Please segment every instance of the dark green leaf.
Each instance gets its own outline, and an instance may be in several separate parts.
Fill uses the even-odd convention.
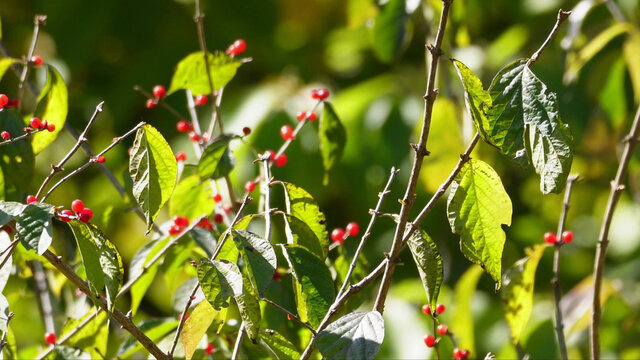
[[[190,237],[195,241],[195,243],[199,245],[201,249],[203,249],[209,258],[211,257],[215,249],[216,241],[215,237],[210,230],[204,228],[196,227],[189,232]]]
[[[116,248],[95,225],[81,222],[75,219],[68,223],[71,228],[76,239],[82,260],[86,271],[87,279],[93,295],[96,296],[104,291],[105,297],[109,308],[113,307],[115,298],[122,284],[123,278],[123,266],[121,257]]]
[[[302,321],[308,321],[311,325],[315,327],[320,323],[334,299],[335,291],[331,274],[324,261],[314,255],[304,248],[297,245],[290,244],[283,247],[285,258],[287,259],[296,281],[296,295],[298,314]]]
[[[236,264],[225,260],[220,261],[203,258],[199,260],[197,273],[200,284],[207,300],[217,310],[229,306],[228,299],[231,297],[236,297],[241,295],[243,290],[243,285],[242,276]]]
[[[545,244],[539,244],[531,248],[526,248],[526,257],[517,261],[512,267],[505,272],[503,282],[504,286],[501,293],[506,320],[511,330],[512,340],[513,344],[518,344],[521,333],[529,318],[532,308],[536,269],[539,261],[547,247]]]
[[[375,18],[372,33],[374,54],[382,61],[388,63],[397,58],[401,51],[405,42],[407,21],[409,18],[405,10],[405,0],[389,0],[382,8],[380,12]]]
[[[329,179],[329,172],[339,161],[343,154],[346,143],[346,131],[338,116],[330,103],[326,101],[324,103],[324,111],[320,123],[319,137],[320,141],[320,147],[325,173],[323,183],[327,186]]]
[[[189,55],[179,62],[172,78],[171,84],[168,93],[170,94],[181,89],[189,89],[195,94],[211,94],[203,52],[196,52]],[[236,58],[228,56],[224,53],[218,53],[214,54],[208,53],[209,71],[213,84],[214,90],[218,90],[226,86],[228,82],[232,80],[236,73],[242,62]]]
[[[198,164],[198,173],[201,180],[221,178],[229,174],[233,168],[235,163],[228,147],[230,140],[234,138],[231,136],[223,135],[215,138],[204,150]]]
[[[1,59],[0,60],[0,80],[1,80],[6,72],[16,61],[16,59],[6,57]],[[1,37],[1,28],[0,30],[0,39]]]
[[[203,215],[209,215],[215,210],[215,202],[211,199],[212,193],[209,182],[201,182],[198,175],[195,174],[182,179],[177,185],[169,204],[169,208],[171,216],[179,215],[184,216],[190,219],[196,219]]]
[[[274,330],[268,329],[260,331],[259,336],[260,339],[267,348],[274,354],[278,360],[295,360],[300,358],[300,354],[294,345],[288,340],[283,336]]]
[[[24,210],[26,206],[25,204],[17,202],[4,201],[0,201],[0,227],[6,224],[10,221],[15,217],[21,214]]]
[[[48,356],[47,359],[60,360],[72,360],[87,359],[91,359],[91,355],[81,350],[61,345],[55,347],[53,353]]]
[[[428,301],[432,309],[435,309],[443,278],[443,264],[441,256],[436,245],[426,232],[421,229],[417,229],[408,240],[408,245],[418,269],[419,274],[426,292]]]
[[[133,194],[140,207],[145,215],[148,229],[151,229],[153,223],[161,208],[172,195],[177,179],[177,163],[172,150],[162,135],[151,125],[145,125],[137,131],[135,141],[130,153],[129,169],[133,183]]]
[[[52,65],[47,65],[47,81],[38,99],[38,103],[34,115],[47,122],[56,126],[53,132],[43,131],[33,134],[32,141],[33,152],[37,154],[55,140],[59,132],[63,129],[68,110],[68,97],[66,84],[57,70]]]
[[[52,241],[52,226],[51,222],[54,212],[54,207],[48,204],[35,202],[26,206],[22,213],[16,219],[16,229],[24,248],[36,250],[38,255],[42,255],[48,248]]]
[[[465,65],[459,61],[454,59],[452,61],[463,85],[465,98],[465,104],[473,119],[477,129],[485,141],[491,143],[491,138],[487,135],[487,131],[491,128],[488,117],[488,112],[492,106],[492,101],[491,96],[488,91],[484,90],[481,82],[471,70]]]
[[[269,241],[260,237],[253,233],[243,230],[234,230],[232,233],[232,238],[244,261],[249,278],[258,291],[260,297],[264,296],[265,291],[271,282],[275,271],[277,267],[277,262],[275,250]]]
[[[251,285],[250,281],[243,275],[243,290],[241,295],[235,297],[241,317],[245,325],[246,332],[248,337],[253,343],[257,343],[259,329],[261,320],[261,311],[258,296],[255,290]]]
[[[322,258],[326,257],[327,248],[319,240],[314,232],[309,227],[306,223],[294,216],[290,215],[285,215],[286,220],[285,225],[285,232],[289,243],[299,245],[305,248],[310,252],[318,257]]]
[[[84,350],[88,353],[95,359],[100,358],[106,353],[109,328],[108,329],[107,312],[101,311],[91,320],[71,337],[65,344],[75,348],[79,348]],[[72,331],[77,330],[79,324],[83,322],[87,317],[92,315],[92,313],[88,313],[79,319],[69,319],[65,324],[60,335],[61,338]]]
[[[316,343],[318,349],[325,359],[375,359],[384,338],[384,321],[381,314],[376,311],[369,312],[357,311],[345,315],[329,325],[319,333]]]
[[[501,226],[511,224],[512,206],[511,201],[502,184],[499,176],[489,165],[479,160],[472,159],[463,166],[453,182],[448,200],[447,212],[452,231],[461,236],[460,245],[462,253],[471,261],[483,267],[497,283],[497,288],[500,288],[502,252],[506,236]]]
[[[4,176],[4,199],[9,200],[20,201],[24,201],[24,193],[28,192],[33,174],[35,160],[31,145],[28,139],[27,139],[0,146],[0,165],[3,174],[11,174],[11,176]],[[0,114],[0,129],[8,131],[13,138],[24,134],[24,123],[21,117],[12,110],[8,109],[4,109]]]
[[[326,220],[325,216],[320,209],[316,201],[306,190],[291,183],[283,182],[285,190],[286,209],[287,213],[305,223],[311,229],[318,239],[322,253],[321,259],[326,258],[328,251],[329,242],[326,227]],[[311,252],[315,253],[316,247],[306,242],[302,246],[309,246]]]

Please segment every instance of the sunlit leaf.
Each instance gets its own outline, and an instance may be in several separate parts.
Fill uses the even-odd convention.
[[[528,320],[532,309],[536,269],[539,261],[547,247],[545,244],[539,244],[526,250],[526,257],[517,261],[514,265],[505,272],[503,279],[504,286],[501,293],[506,320],[511,330],[512,343],[518,344],[522,331]]]
[[[488,113],[492,106],[492,101],[491,96],[488,91],[484,90],[481,82],[471,70],[465,65],[459,61],[454,59],[452,61],[464,88],[465,102],[467,108],[472,117],[478,131],[485,141],[491,142],[487,132],[491,127],[489,122]]]
[[[189,360],[191,359],[198,345],[215,318],[217,313],[207,301],[201,301],[195,308],[185,322],[181,338],[181,340],[184,350],[186,359]]]
[[[7,321],[9,312],[9,303],[5,296],[4,295],[0,293],[0,331],[5,332],[7,332]]]
[[[611,67],[607,76],[606,81],[599,94],[599,102],[602,109],[608,116],[612,125],[616,129],[620,127],[623,123],[627,113],[626,82],[627,73],[624,59],[617,59]]]
[[[638,60],[640,57],[640,31],[634,28],[625,42],[623,46],[623,52],[632,84],[635,102],[640,104],[640,64],[638,64]]]
[[[278,360],[295,360],[300,358],[300,354],[294,345],[290,341],[280,334],[274,330],[266,329],[259,332],[259,338],[268,349],[274,354]]]
[[[198,172],[201,180],[221,178],[229,174],[233,168],[235,162],[231,154],[228,146],[230,140],[234,138],[231,136],[222,135],[215,138],[204,150],[198,164]]]
[[[497,283],[497,288],[500,288],[502,252],[506,236],[501,226],[511,224],[512,206],[511,201],[503,186],[499,176],[489,165],[479,160],[472,159],[463,166],[452,184],[447,209],[448,216],[452,231],[461,236],[460,245],[462,253],[471,261],[483,267]]]
[[[296,298],[299,316],[302,321],[308,321],[314,327],[318,325],[325,315],[334,299],[335,291],[331,274],[324,261],[314,255],[304,248],[297,245],[290,244],[283,247],[283,252],[296,280]]]
[[[11,176],[4,176],[4,198],[7,200],[24,201],[24,195],[29,190],[33,176],[35,160],[30,141],[27,139],[0,146],[0,165],[3,174],[11,174]],[[0,114],[0,129],[8,131],[13,138],[24,134],[24,123],[21,117],[15,111],[8,109],[4,109]]]
[[[472,311],[472,306],[473,296],[476,290],[478,281],[483,272],[480,267],[475,265],[468,268],[459,279],[455,286],[455,311],[453,315],[453,320],[450,328],[455,329],[456,340],[460,348],[467,349],[470,353],[471,359],[476,357],[474,330],[474,319]]]
[[[82,349],[91,355],[92,358],[100,358],[107,352],[107,343],[109,330],[107,320],[107,313],[101,310],[97,315],[78,331],[77,330],[79,324],[83,322],[87,317],[93,315],[90,312],[79,319],[69,319],[65,324],[59,337],[62,337],[74,330],[77,331],[65,344],[72,347]]]
[[[195,94],[211,94],[203,52],[196,52],[187,56],[178,63],[176,70],[172,78],[171,84],[167,94],[170,94],[181,89],[189,89]],[[230,56],[224,53],[218,53],[214,54],[208,53],[209,71],[211,76],[214,90],[218,90],[226,86],[228,82],[232,80],[242,63],[239,59]]]
[[[6,72],[16,61],[16,59],[6,57],[1,59],[0,60],[0,80],[1,80]]]
[[[90,354],[78,349],[61,345],[55,346],[54,352],[47,358],[54,360],[91,360],[92,358]]]
[[[148,267],[145,271],[144,269],[153,257],[163,248],[164,248],[169,240],[169,238],[162,239],[153,241],[146,244],[136,252],[131,262],[129,269],[129,280],[137,278],[139,279],[131,286],[131,310],[133,315],[135,315],[140,303],[145,295],[155,276],[158,270],[158,262]]]
[[[147,226],[150,229],[161,208],[172,195],[177,179],[177,163],[172,150],[162,135],[152,125],[145,125],[137,131],[131,153],[129,170],[133,183],[133,195],[145,215]]]
[[[383,5],[381,11],[375,18],[372,30],[373,49],[377,57],[382,61],[387,63],[391,62],[398,57],[403,47],[406,34],[406,23],[409,18],[405,10],[405,0],[390,0]]]
[[[46,65],[47,73],[47,80],[44,87],[39,95],[38,102],[34,115],[42,120],[55,125],[55,129],[53,132],[43,131],[33,134],[32,141],[33,152],[37,154],[54,141],[60,131],[63,129],[68,110],[68,97],[66,84],[57,70],[52,65]]]
[[[285,228],[285,233],[289,244],[296,244],[304,247],[313,254],[321,258],[326,257],[327,247],[319,241],[316,235],[306,223],[294,216],[290,215],[285,215],[286,219]]]
[[[178,325],[178,322],[175,317],[170,318],[154,318],[143,321],[136,326],[153,342],[157,343],[167,335],[174,332],[174,331]],[[142,348],[142,345],[132,336],[121,344],[116,355],[119,358],[129,358],[134,353]]]
[[[16,219],[16,229],[21,242],[26,249],[35,249],[38,255],[42,255],[48,248],[52,241],[52,225],[51,223],[54,212],[54,207],[49,204],[35,202],[26,206],[22,213]]]
[[[428,301],[432,309],[435,309],[443,278],[443,265],[442,258],[435,243],[424,230],[418,228],[408,240],[407,244],[410,250],[418,269],[419,274],[426,292]]]
[[[13,262],[12,259],[12,252],[3,254],[0,258],[4,261],[6,261],[0,270],[0,292],[1,294],[11,274]],[[5,251],[3,250],[8,249],[11,244],[11,240],[8,234],[4,231],[0,231],[0,250]]]
[[[21,214],[27,205],[22,203],[17,202],[5,201],[0,201],[0,227],[6,224],[10,221],[15,217]]]
[[[380,313],[376,311],[367,312],[361,311],[356,311],[343,316],[329,325],[318,334],[316,345],[323,357],[329,359],[373,359],[376,357],[384,338],[384,321]]]
[[[209,182],[201,182],[198,175],[194,174],[184,178],[179,182],[169,203],[169,209],[171,216],[179,215],[184,216],[190,219],[196,219],[203,215],[209,215],[214,211],[215,203],[211,198],[212,194],[211,188]]]
[[[326,227],[326,219],[324,214],[320,209],[316,201],[306,190],[291,183],[284,183],[285,190],[286,212],[304,222],[315,234],[320,243],[322,250],[322,259],[326,258],[328,250],[329,242]],[[316,249],[311,249],[312,252]]]
[[[277,262],[275,250],[269,241],[253,233],[243,230],[234,230],[232,234],[232,238],[244,261],[249,278],[257,289],[260,297],[264,296],[265,291],[271,282],[275,271],[277,267]]]
[[[338,116],[330,103],[325,100],[323,116],[320,121],[320,128],[318,133],[320,141],[320,149],[323,161],[323,165],[325,172],[323,180],[323,184],[327,185],[329,181],[329,172],[338,162],[342,157],[346,143],[346,131]]]
[[[253,343],[257,342],[261,319],[261,312],[258,295],[248,279],[244,275],[242,285],[243,287],[242,294],[235,297],[241,317],[245,325],[245,329],[248,337]]]
[[[206,298],[216,311],[222,308],[229,306],[228,299],[232,297],[242,296],[243,286],[242,276],[236,264],[225,260],[220,261],[203,258],[198,263],[198,278],[201,286]]]

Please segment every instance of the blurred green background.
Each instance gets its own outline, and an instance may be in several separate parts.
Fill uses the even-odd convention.
[[[441,1],[391,0],[384,6],[372,0],[247,0],[239,1],[203,1],[208,48],[223,50],[238,37],[246,40],[248,62],[224,91],[221,114],[227,131],[239,133],[244,125],[254,129],[246,144],[239,143],[234,151],[238,164],[231,176],[237,189],[258,174],[251,149],[261,151],[280,147],[279,127],[285,124],[296,125],[295,112],[310,109],[309,91],[316,87],[329,87],[333,104],[348,129],[346,155],[331,175],[329,186],[323,186],[321,159],[318,151],[317,122],[303,129],[289,151],[289,165],[273,170],[276,179],[294,182],[314,195],[325,213],[329,230],[357,220],[363,229],[392,166],[402,169],[382,210],[397,213],[411,164],[409,142],[416,141],[424,105],[425,71],[425,39],[433,39]],[[460,82],[446,58],[457,58],[470,67],[488,88],[493,74],[514,59],[531,55],[545,39],[555,21],[558,8],[575,10],[532,70],[559,96],[561,116],[574,133],[575,156],[572,171],[582,178],[575,187],[567,227],[575,232],[575,242],[562,250],[561,286],[576,302],[588,302],[588,292],[580,292],[578,284],[591,274],[596,239],[621,146],[639,101],[640,47],[637,33],[640,10],[636,0],[620,0],[607,5],[602,1],[520,0],[454,0],[437,85],[440,91],[427,148],[432,152],[424,166],[414,214],[423,206],[454,166],[475,131],[465,109]],[[154,125],[164,134],[176,152],[183,151],[195,159],[187,137],[175,130],[176,117],[161,108],[145,109],[145,97],[133,90],[134,84],[149,90],[156,84],[168,85],[177,62],[198,48],[192,0],[80,1],[45,1],[3,0],[0,4],[2,40],[15,58],[27,53],[36,13],[49,16],[35,51],[60,70],[69,88],[69,125],[82,130],[98,102],[105,101],[105,110],[89,133],[89,144],[97,151],[142,120]],[[603,357],[639,358],[640,271],[640,169],[637,157],[632,161],[628,186],[614,216],[606,274],[611,290],[603,317]],[[450,308],[442,317],[454,333],[475,329],[476,356],[492,352],[502,359],[516,356],[491,278],[483,274],[471,302],[473,318],[453,320],[463,297],[454,287],[471,264],[458,252],[458,237],[452,234],[446,216],[446,204],[443,199],[422,226],[437,241],[445,261],[445,289],[440,300]],[[536,175],[519,168],[482,142],[473,155],[491,164],[500,175],[514,206],[513,223],[507,230],[503,269],[523,256],[525,247],[542,241],[542,233],[556,229],[562,196],[540,194]],[[93,167],[55,191],[48,201],[67,207],[74,198],[81,198],[96,212],[96,220],[120,250],[126,265],[144,242],[144,225],[99,171]],[[421,340],[430,327],[418,307],[427,300],[408,252],[403,253],[404,264],[396,272],[385,315],[387,332],[379,358],[424,358],[433,356]],[[559,357],[552,328],[553,300],[550,284],[552,255],[549,250],[538,265],[534,309],[521,344],[533,359]],[[27,286],[15,284],[24,302],[16,305],[31,312],[16,310],[15,329],[19,346],[40,343],[40,319]],[[589,308],[575,308],[566,325],[571,359],[588,357],[587,327],[582,318]],[[50,168],[75,141],[64,131],[50,148],[37,156],[37,172],[30,185],[34,193]],[[394,223],[388,218],[379,219],[365,253],[370,264],[376,264],[389,249]],[[142,312],[153,316],[173,314],[166,293],[172,286],[158,278],[143,301]],[[608,39],[590,57],[580,50],[621,19],[629,22],[634,30]],[[121,181],[127,168],[130,139],[107,154],[107,166]],[[185,96],[180,91],[166,100],[186,116]],[[11,95],[17,81],[14,75],[6,75],[0,89]],[[54,245],[61,249],[71,235],[60,226]],[[71,169],[87,160],[81,152],[66,166]],[[44,82],[44,71],[36,70],[31,79],[41,86]],[[352,252],[357,244],[353,240],[344,246]],[[285,237],[280,226],[275,238]],[[26,99],[25,106],[33,106],[33,99]],[[210,118],[204,109],[200,118]]]

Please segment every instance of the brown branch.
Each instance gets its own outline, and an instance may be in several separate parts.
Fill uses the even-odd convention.
[[[601,295],[602,279],[605,265],[606,253],[609,241],[608,237],[612,219],[615,208],[624,188],[624,182],[629,164],[640,135],[640,107],[638,107],[631,129],[625,139],[625,145],[615,179],[611,183],[610,193],[598,239],[593,275],[594,280],[590,335],[590,349],[591,359],[600,359],[600,344],[599,329],[601,317]]]
[[[537,61],[540,55],[549,44],[555,35],[559,28],[562,23],[568,18],[572,11],[565,11],[561,9],[558,12],[556,22],[554,26],[546,39],[539,49],[531,56],[530,61],[533,62]]]
[[[27,127],[25,130],[29,130],[23,134],[19,136],[5,140],[0,142],[0,146],[7,145],[11,143],[19,141],[39,132],[48,130],[46,128],[36,129],[32,129]]]
[[[312,334],[317,335],[316,331],[309,324],[302,321],[298,316],[271,300],[266,298],[260,298],[261,301],[263,301],[279,310],[284,313],[288,315],[289,318],[297,322],[304,327],[309,330]]]

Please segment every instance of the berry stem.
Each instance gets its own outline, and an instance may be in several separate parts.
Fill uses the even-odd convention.
[[[555,308],[555,330],[561,354],[563,360],[567,360],[567,352],[565,339],[563,331],[563,319],[560,306],[561,296],[561,289],[559,277],[559,261],[562,242],[560,241],[556,243],[554,249],[553,272],[552,283],[554,292]],[[570,197],[574,182],[578,179],[578,175],[570,175],[567,180],[563,202],[562,206],[562,210],[558,225],[558,234],[562,234],[566,222],[566,218],[570,205]]]
[[[440,360],[439,349],[439,341],[436,341],[436,342],[433,348],[435,353],[436,359],[436,360]],[[433,328],[433,335],[436,336],[437,322],[436,318],[435,316],[431,316]]]
[[[34,18],[34,30],[29,49],[26,57],[27,61],[24,67],[23,67],[18,86],[18,96],[19,102],[21,107],[23,103],[22,99],[24,94],[24,89],[23,87],[26,80],[31,67],[31,64],[29,60],[33,57],[36,45],[38,38],[40,27],[41,26],[45,25],[47,17],[46,15],[36,15]]]
[[[307,112],[303,120],[300,121],[296,127],[293,132],[292,139],[286,140],[278,150],[273,158],[277,159],[280,155],[284,153],[296,137],[300,130],[309,122],[309,118],[312,113],[314,113],[319,106],[322,100],[318,100],[313,107],[311,111]],[[270,162],[270,166],[274,163]]]
[[[291,319],[297,322],[301,325],[309,330],[312,334],[317,335],[315,329],[308,324],[302,321],[298,316],[286,309],[280,305],[269,299],[261,297],[260,300],[263,301],[279,310],[284,313],[288,315]]]
[[[184,119],[184,116],[183,116],[173,107],[161,99],[159,99],[158,105],[162,106],[163,107],[167,110],[179,120]],[[148,99],[153,99],[156,97],[155,96],[148,92],[138,85],[136,85],[132,88],[144,96]]]

